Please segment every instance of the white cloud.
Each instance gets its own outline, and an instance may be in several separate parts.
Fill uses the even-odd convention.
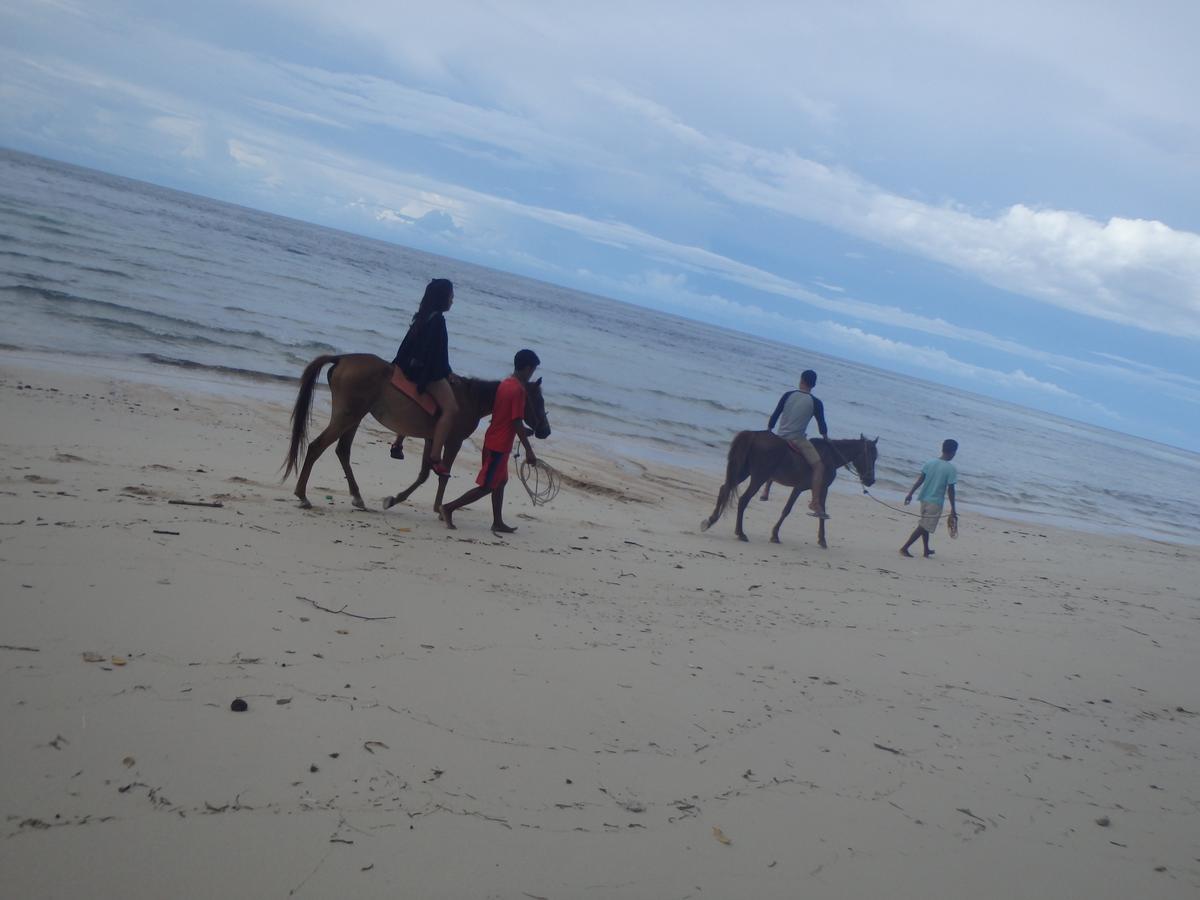
[[[689,288],[686,277],[679,274],[651,271],[611,287],[640,296],[646,302],[664,301],[691,314],[701,311],[744,328],[750,324],[756,332],[780,339],[789,338],[812,349],[827,343],[843,348],[848,358],[859,359],[865,357],[879,363],[907,370],[941,374],[961,383],[999,387],[1023,396],[1038,394],[1087,406],[1115,420],[1119,416],[1100,404],[1087,400],[1057,384],[1033,377],[1020,368],[1004,371],[963,361],[940,349],[908,343],[828,320],[820,321],[801,320],[765,310],[757,306],[730,300],[717,294],[695,292]]]
[[[258,149],[254,149],[241,140],[231,139],[227,143],[228,151],[231,158],[240,166],[256,169],[265,170],[271,167],[267,157]]]
[[[192,119],[163,116],[151,120],[149,124],[150,128],[177,140],[180,147],[179,154],[185,158],[194,159],[203,158],[205,154],[204,139],[204,129],[202,123]]]

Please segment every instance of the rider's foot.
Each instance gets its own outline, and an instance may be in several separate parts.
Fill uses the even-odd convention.
[[[404,459],[403,445],[402,442],[397,441],[390,446],[390,456],[394,459]]]
[[[826,520],[831,518],[829,514],[822,510],[810,509],[808,515],[819,519]]]
[[[450,469],[439,459],[430,463],[431,470],[440,477],[449,478],[451,473]]]

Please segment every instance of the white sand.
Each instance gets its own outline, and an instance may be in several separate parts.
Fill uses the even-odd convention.
[[[4,467],[0,477],[0,710],[1,895],[8,897],[874,898],[1190,897],[1200,891],[1200,550],[1140,540],[1089,535],[982,519],[969,508],[971,472],[963,472],[962,536],[935,535],[933,560],[897,556],[911,522],[851,492],[831,498],[830,550],[815,547],[813,521],[796,512],[779,547],[765,541],[785,493],[750,508],[750,545],[733,540],[731,517],[700,535],[717,487],[715,478],[657,467],[641,480],[555,436],[538,449],[574,479],[551,506],[534,509],[514,481],[506,507],[518,534],[495,539],[486,502],[458,514],[453,535],[431,515],[432,486],[386,515],[353,510],[334,454],[320,460],[309,492],[318,509],[303,513],[276,475],[285,450],[290,390],[160,376],[158,385],[123,380],[114,369],[0,353]],[[390,461],[381,429],[364,427],[356,444],[358,478],[370,503],[411,479],[416,465]],[[449,496],[469,486],[474,454],[467,453]],[[167,500],[221,501],[221,508],[172,505]]]

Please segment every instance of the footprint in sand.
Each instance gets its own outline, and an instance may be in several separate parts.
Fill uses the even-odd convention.
[[[58,462],[65,463],[82,462],[86,463],[91,461],[84,458],[68,453],[59,452],[53,457],[53,461]]]
[[[45,484],[47,485],[59,483],[58,479],[50,478],[34,474],[24,475],[24,480],[36,484]]]

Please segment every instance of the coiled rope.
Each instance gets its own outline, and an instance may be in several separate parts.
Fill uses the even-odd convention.
[[[543,460],[539,458],[536,465],[532,465],[524,458],[519,461],[517,469],[519,479],[529,496],[534,506],[546,505],[556,497],[560,489],[562,480],[559,472]]]

